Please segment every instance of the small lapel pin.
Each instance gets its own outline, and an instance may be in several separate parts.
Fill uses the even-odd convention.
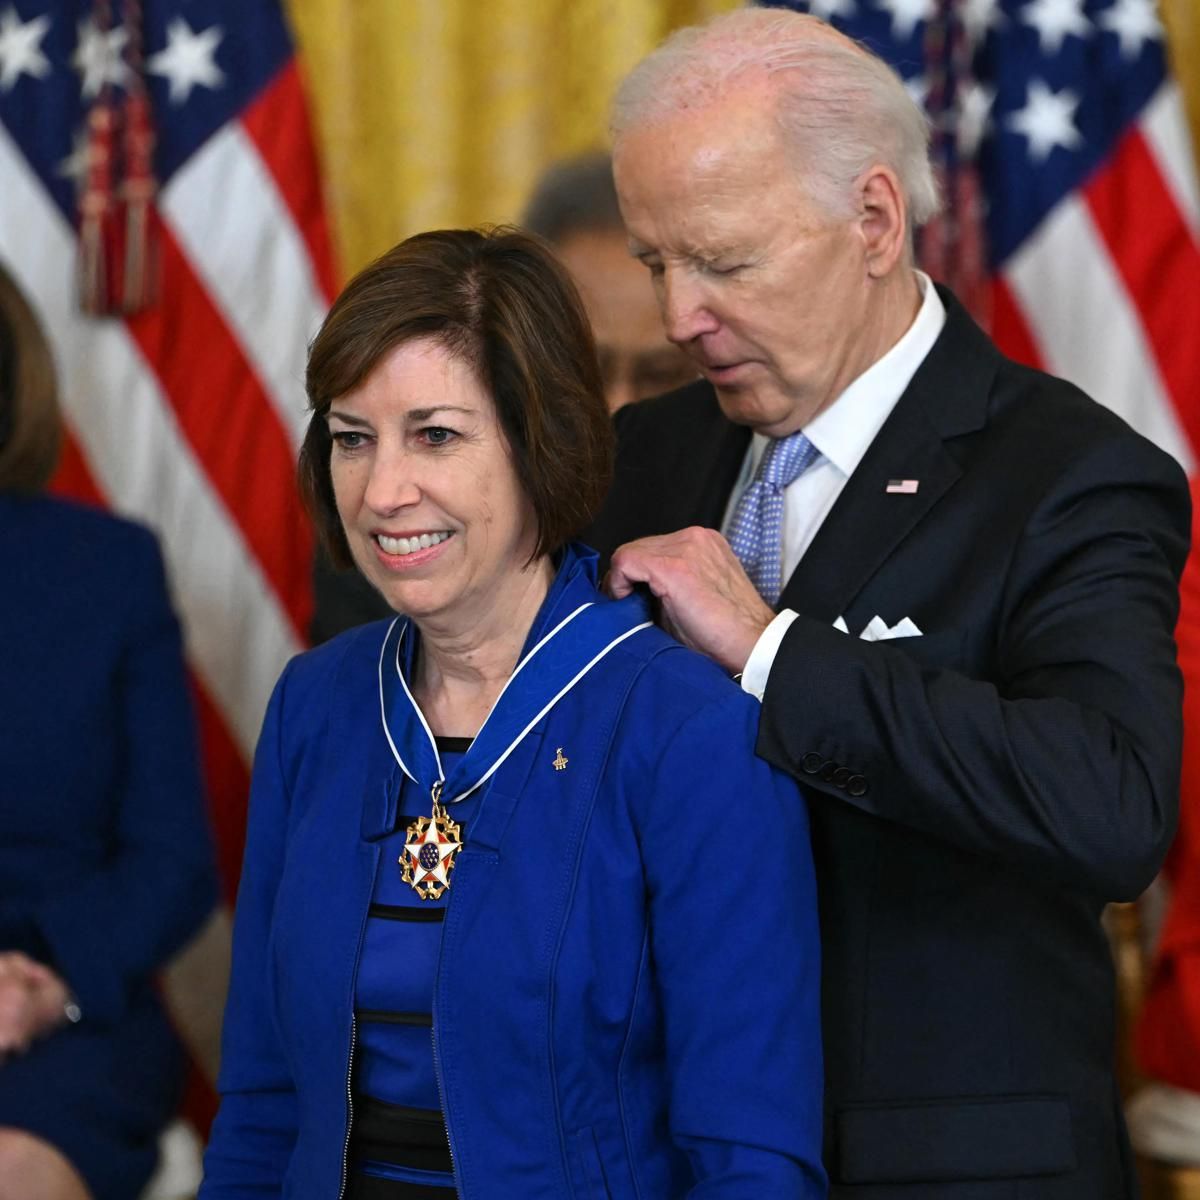
[[[558,747],[556,751],[556,756],[552,763],[553,766],[556,771],[562,771],[567,767],[569,760],[563,754],[562,748]]]
[[[898,479],[894,480],[889,480],[884,491],[889,494],[917,494],[919,486],[919,480],[911,479]]]

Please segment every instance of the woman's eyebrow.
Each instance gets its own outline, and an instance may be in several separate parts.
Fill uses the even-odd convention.
[[[475,416],[476,410],[469,407],[445,404],[439,404],[428,407],[410,410],[404,417],[409,422],[422,422],[430,419],[434,415],[440,412],[454,412]]]
[[[330,408],[326,414],[326,419],[336,418],[346,424],[364,427],[369,427],[369,422],[363,418],[359,417]]]

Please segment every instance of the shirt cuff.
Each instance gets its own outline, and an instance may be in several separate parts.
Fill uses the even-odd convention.
[[[743,669],[741,680],[741,689],[761,701],[765,692],[770,671],[781,643],[789,627],[799,614],[795,610],[785,609],[779,613],[763,632],[754,647]]]

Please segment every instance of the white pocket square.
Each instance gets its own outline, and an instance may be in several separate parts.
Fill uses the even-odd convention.
[[[871,620],[859,636],[864,641],[879,641],[899,638],[924,636],[922,631],[909,617],[904,617],[894,625],[889,627],[884,619],[877,615]],[[843,617],[839,617],[834,623],[834,627],[845,633],[849,633],[848,627]]]

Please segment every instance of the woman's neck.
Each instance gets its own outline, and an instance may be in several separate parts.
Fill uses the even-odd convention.
[[[514,578],[511,591],[491,605],[481,620],[420,623],[421,640],[413,687],[414,696],[435,735],[474,737],[516,666],[522,649],[555,575],[554,565],[544,556]]]

